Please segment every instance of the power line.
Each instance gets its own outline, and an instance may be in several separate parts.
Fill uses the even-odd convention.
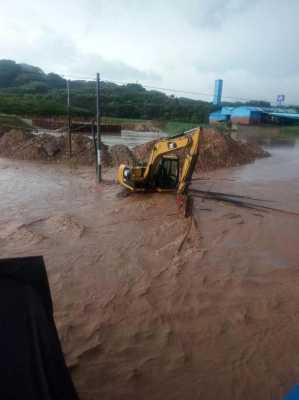
[[[175,88],[168,88],[148,85],[138,81],[139,84],[145,88],[155,90],[167,92],[178,93],[195,96],[212,98],[215,93],[208,93],[193,91],[184,90]],[[62,75],[65,79],[82,80],[91,82],[95,82],[96,80],[95,78],[90,76],[68,75]],[[222,99],[232,100],[244,102],[254,100],[251,98],[240,97],[230,96],[222,96]],[[131,84],[133,82],[125,81],[121,81],[109,79],[106,79],[101,82],[107,82],[124,85]],[[272,100],[268,99],[259,99],[259,101],[272,102]]]
[[[94,77],[89,76],[85,75],[84,76],[80,75],[68,74],[61,74],[60,76],[65,79],[69,79],[82,81],[92,81],[96,82],[96,78]]]

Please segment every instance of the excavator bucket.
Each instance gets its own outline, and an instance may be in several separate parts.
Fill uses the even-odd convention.
[[[43,256],[33,257],[4,259],[0,259],[0,355],[0,374],[1,378],[0,393],[0,399],[61,400],[78,400],[77,395],[64,359],[53,316],[53,306]]]

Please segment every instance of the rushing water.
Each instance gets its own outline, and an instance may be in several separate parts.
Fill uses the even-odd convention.
[[[284,146],[280,143],[279,145],[276,144],[264,146],[264,147],[271,155],[271,157],[255,161],[255,163],[242,167],[239,174],[241,180],[250,182],[263,181],[272,182],[270,181],[284,180],[288,180],[299,177],[299,141],[295,141],[293,146]]]
[[[66,202],[71,205],[79,201],[78,185],[81,181],[76,173],[70,173],[60,166],[50,165],[43,165],[27,162],[0,159],[0,193],[1,197],[0,210],[0,220],[6,220],[9,215],[21,213],[25,210],[36,214],[37,210],[52,208]],[[237,192],[246,191],[247,194],[253,193],[262,194],[268,198],[281,199],[286,207],[291,206],[294,210],[299,202],[299,140],[291,139],[283,144],[281,140],[274,141],[273,137],[271,143],[268,139],[265,149],[270,152],[271,157],[258,160],[251,164],[215,172],[210,174],[213,180],[212,176],[222,177],[226,180],[232,178],[231,189]],[[135,145],[158,138],[161,133],[151,132],[123,132],[123,136],[103,136],[103,142],[109,144],[125,144],[131,147]]]
[[[299,139],[291,137],[261,136],[250,140],[263,145],[264,149],[270,153],[270,157],[259,159],[252,163],[215,172],[209,174],[209,180],[206,185],[211,185],[212,189],[216,190],[261,198],[270,201],[272,206],[279,207],[297,212],[299,212]],[[249,138],[243,137],[237,139],[247,140]]]
[[[143,144],[147,142],[161,138],[167,136],[167,134],[163,132],[142,132],[130,131],[122,130],[121,136],[117,135],[102,135],[102,141],[106,144],[110,146],[117,144],[123,144],[131,148],[137,145]]]
[[[299,380],[299,364],[294,345],[299,342],[298,319],[298,218],[280,213],[262,213],[195,198],[194,212],[200,228],[170,213],[171,199],[165,195],[119,199],[112,185],[95,185],[91,169],[68,169],[63,166],[0,159],[0,252],[4,257],[43,254],[47,263],[58,325],[61,329],[63,349],[72,362],[76,361],[75,382],[82,393],[82,398],[118,398],[120,392],[126,398],[150,398],[165,399],[172,390],[181,398],[193,400],[200,379],[200,391],[206,399],[221,398],[225,399],[246,398],[263,399],[276,398]],[[267,140],[265,144],[272,156],[247,165],[213,172],[206,181],[209,189],[274,200],[271,206],[299,211],[299,146],[296,140],[287,143]],[[131,145],[141,138],[135,133],[124,143]],[[82,237],[75,232],[85,226]],[[217,372],[217,386],[212,375]],[[104,386],[101,379],[102,370],[105,378]],[[188,237],[183,233],[188,224]],[[204,181],[195,182],[200,188]],[[121,143],[119,136],[114,143]]]

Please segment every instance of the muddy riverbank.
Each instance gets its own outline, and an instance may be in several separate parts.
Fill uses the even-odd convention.
[[[90,137],[79,134],[72,136],[71,143],[71,160],[70,157],[70,149],[68,137],[64,135],[57,136],[56,134],[42,133],[35,134],[22,130],[19,129],[15,130],[10,130],[1,134],[0,139],[0,156],[8,158],[31,161],[66,162],[78,165],[95,165],[95,149],[96,145]],[[245,143],[232,139],[229,135],[224,135],[213,129],[203,129],[199,154],[197,165],[197,169],[201,171],[243,164],[253,161],[258,158],[262,158],[268,155],[261,147],[253,143]],[[147,136],[143,133],[136,133],[129,137],[121,137],[126,141],[127,146],[122,143],[119,136],[118,144],[109,147],[103,143],[101,146],[101,161],[103,167],[119,166],[119,162],[125,162],[136,163],[136,158],[146,162],[154,144],[158,138],[151,140],[152,136]],[[130,151],[130,145],[132,139],[139,145],[135,146]],[[179,154],[185,151],[180,149]]]
[[[298,317],[299,249],[298,242],[299,218],[271,212],[263,213],[201,199],[195,199],[193,220],[177,217],[175,198],[171,195],[134,195],[124,198],[118,197],[119,189],[113,182],[114,170],[104,170],[105,182],[99,186],[95,183],[94,170],[89,168],[70,169],[57,165],[43,165],[0,159],[0,245],[1,257],[41,254],[45,256],[55,307],[55,316],[64,352],[82,400],[117,399],[171,400],[176,399],[279,399],[291,386],[299,381],[299,357],[296,350],[299,340]],[[297,146],[292,153],[284,148],[273,149],[271,158],[261,159],[250,165],[232,168],[198,176],[204,179],[193,184],[197,187],[261,197],[275,202],[274,206],[299,212],[299,176],[292,171],[298,167]]]

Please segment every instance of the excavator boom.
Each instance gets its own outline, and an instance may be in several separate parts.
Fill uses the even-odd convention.
[[[191,182],[193,173],[195,168],[198,157],[199,151],[199,145],[201,137],[201,129],[198,129],[192,136],[192,142],[189,153],[186,155],[183,166],[178,188],[178,194],[186,194],[188,190],[188,188]]]

